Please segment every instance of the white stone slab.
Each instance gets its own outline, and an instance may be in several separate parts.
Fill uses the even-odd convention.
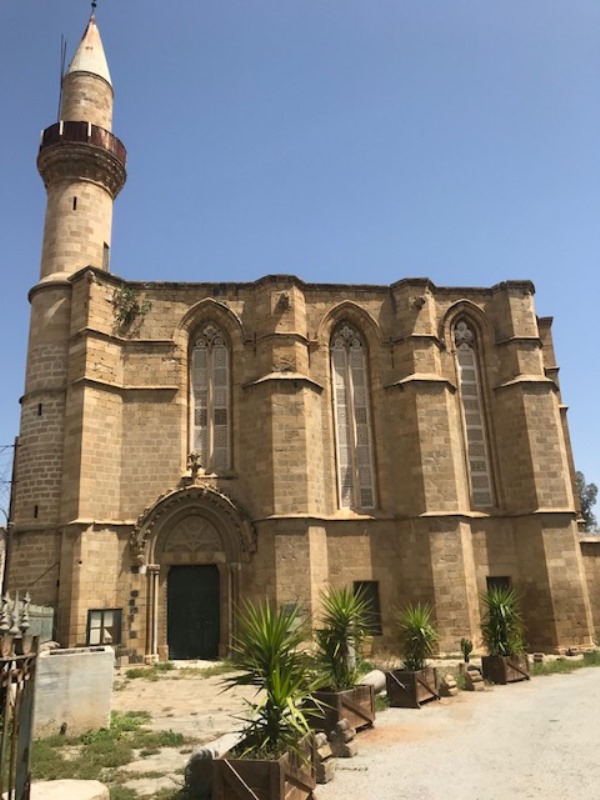
[[[78,735],[87,731],[110,726],[110,719],[114,665],[114,650],[104,646],[56,650],[40,653],[37,663],[35,698],[34,733],[35,738],[58,734],[62,731],[69,736]]]
[[[30,800],[109,800],[109,788],[97,781],[71,780],[58,780],[50,781],[34,782],[31,787]],[[1,796],[6,799],[6,793]]]

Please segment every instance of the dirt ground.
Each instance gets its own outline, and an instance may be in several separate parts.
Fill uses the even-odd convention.
[[[172,730],[203,741],[208,741],[239,727],[239,717],[245,714],[244,697],[251,698],[254,690],[242,690],[238,688],[224,692],[223,685],[224,674],[208,676],[203,672],[216,668],[215,662],[190,661],[171,662],[175,668],[161,674],[157,681],[149,681],[139,677],[131,680],[126,679],[127,668],[116,672],[112,709],[117,712],[146,711],[152,715],[152,722],[148,725],[154,730]]]
[[[239,728],[240,718],[246,715],[244,697],[251,698],[254,694],[253,690],[239,689],[223,692],[223,679],[226,675],[207,675],[206,671],[215,669],[215,662],[182,662],[172,662],[175,669],[160,674],[158,680],[152,681],[141,678],[126,679],[127,667],[117,671],[114,686],[112,710],[116,712],[146,711],[153,717],[147,727],[157,731],[175,731],[195,741],[182,748],[162,748],[159,752],[149,755],[138,753],[135,761],[127,765],[126,770],[132,777],[122,785],[136,792],[141,797],[148,798],[165,789],[177,790],[183,787],[183,771],[193,749]]]

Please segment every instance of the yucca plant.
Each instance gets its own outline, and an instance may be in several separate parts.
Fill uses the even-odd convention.
[[[419,604],[414,605],[410,604],[398,612],[396,616],[404,668],[409,671],[421,671],[426,665],[426,659],[435,653],[439,636],[432,620],[432,610],[430,606]]]
[[[321,627],[314,632],[317,645],[316,661],[320,676],[320,685],[336,691],[342,691],[354,687],[358,682],[361,674],[360,663],[361,648],[372,626],[372,615],[369,602],[362,591],[354,592],[351,588],[330,588],[321,594],[322,613]]]
[[[491,655],[512,656],[520,656],[525,652],[524,634],[525,630],[522,614],[520,608],[520,597],[516,590],[510,587],[493,587],[481,599],[485,609],[481,627],[483,642]]]
[[[239,631],[233,644],[234,660],[239,672],[222,680],[227,690],[236,686],[255,686],[258,692],[265,692],[256,702],[247,701],[251,714],[247,717],[242,739],[236,749],[236,756],[246,758],[277,758],[290,749],[297,752],[299,742],[311,732],[306,716],[311,706],[311,693],[314,687],[314,674],[309,656],[300,648],[306,637],[305,627],[301,624],[297,608],[275,610],[267,604],[257,605],[246,602],[239,617]]]

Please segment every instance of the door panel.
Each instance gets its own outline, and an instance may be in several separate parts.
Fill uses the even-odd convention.
[[[203,566],[174,566],[170,568],[168,579],[168,593],[167,634],[170,659],[209,659],[217,657],[220,637],[220,592],[218,567],[214,565]]]

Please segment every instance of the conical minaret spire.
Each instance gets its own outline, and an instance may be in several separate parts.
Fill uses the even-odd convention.
[[[68,70],[69,74],[75,72],[82,71],[98,75],[112,85],[110,74],[106,57],[99,31],[94,14],[92,14],[85,31]]]
[[[75,121],[85,121],[108,130],[112,130],[113,88],[107,60],[95,16],[92,14],[79,44],[62,82],[62,99],[60,116],[62,120]]]

